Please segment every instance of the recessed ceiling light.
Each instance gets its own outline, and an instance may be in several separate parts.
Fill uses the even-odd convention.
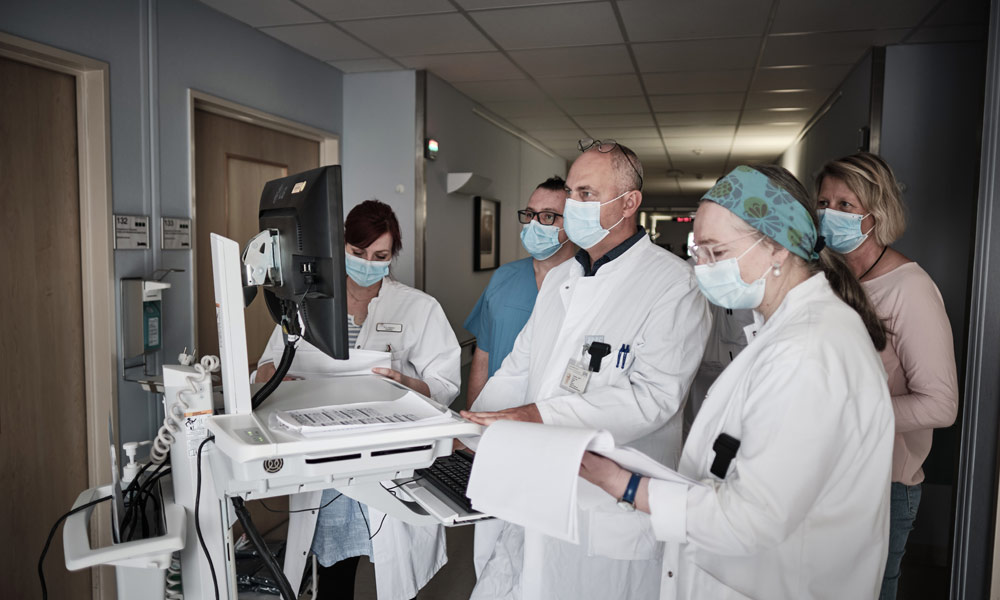
[[[776,112],[789,112],[804,111],[808,109],[804,107],[776,107],[774,108],[768,108],[764,109],[765,111]]]
[[[810,91],[809,89],[801,88],[790,88],[788,89],[782,89],[764,90],[764,93],[772,93],[776,94],[791,93],[798,93]]]

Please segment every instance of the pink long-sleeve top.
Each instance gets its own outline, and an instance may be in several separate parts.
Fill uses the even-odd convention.
[[[884,319],[889,331],[888,343],[881,356],[887,375],[895,419],[895,440],[893,454],[892,481],[912,486],[924,480],[922,465],[931,449],[933,429],[950,426],[956,418],[958,403],[957,377],[952,332],[940,292],[928,274],[916,262],[909,262],[863,284],[878,314]]]

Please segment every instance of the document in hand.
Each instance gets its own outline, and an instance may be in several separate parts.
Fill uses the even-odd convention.
[[[355,432],[359,430],[372,431],[448,422],[452,420],[450,412],[446,410],[442,412],[415,394],[411,392],[394,401],[372,402],[334,405],[323,407],[275,412],[275,419],[278,425],[287,430],[300,433],[306,436],[328,434],[347,431]]]
[[[572,543],[579,543],[578,500],[579,468],[584,451],[589,450],[614,460],[625,468],[651,477],[692,485],[704,485],[683,476],[636,450],[627,447],[617,448],[610,432],[510,421],[499,421],[488,427],[479,442],[467,492],[475,509],[502,519]]]

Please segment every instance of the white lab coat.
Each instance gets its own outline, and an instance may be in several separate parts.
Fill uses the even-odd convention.
[[[385,277],[379,293],[369,304],[368,314],[357,339],[355,348],[391,352],[392,369],[425,382],[433,399],[447,407],[457,396],[460,384],[460,348],[455,335],[441,307],[433,297]],[[383,519],[384,513],[368,506],[373,532],[381,522],[383,527],[371,541],[374,560],[378,600],[410,600],[447,561],[444,528],[409,525],[391,517]],[[317,510],[290,514],[284,571],[293,589],[298,589],[315,530]],[[302,339],[289,373],[295,373],[295,363],[301,358],[313,368],[317,361],[329,359]],[[289,506],[292,511],[320,506],[321,491],[290,495]],[[280,330],[276,330],[259,362],[278,362],[283,348]],[[400,325],[402,329],[392,326],[379,328],[380,324]]]
[[[547,274],[531,316],[499,370],[488,381],[472,409],[487,412],[535,402],[545,424],[610,430],[619,445],[630,445],[669,465],[676,465],[681,449],[681,408],[702,355],[710,325],[708,306],[698,289],[691,266],[643,237],[622,255],[600,267],[593,277],[584,277],[582,267],[575,259],[565,262]],[[493,547],[477,533],[477,554],[485,547],[490,554],[473,593],[473,599],[490,598],[602,599],[656,597],[662,547],[652,537],[647,515],[623,513],[609,497],[607,504],[581,514],[581,545],[573,545],[505,523]],[[612,348],[582,394],[568,392],[559,386],[569,360],[580,358],[586,336],[601,336]],[[595,536],[604,547],[597,547],[589,532],[596,528],[616,530],[619,535],[614,543],[607,543],[607,536]],[[620,352],[623,345],[631,347],[627,355]]]
[[[817,274],[790,290],[780,306],[765,324],[758,315],[755,337],[717,379],[704,402],[687,439],[678,471],[708,485],[702,488],[653,480],[648,491],[655,537],[668,542],[665,553],[660,599],[871,599],[877,597],[887,554],[888,518],[894,421],[884,370],[859,316],[835,296],[823,274]],[[716,455],[711,447],[721,432],[742,442],[723,480],[709,472]]]

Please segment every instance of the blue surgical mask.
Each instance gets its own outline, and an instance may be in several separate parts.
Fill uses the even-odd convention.
[[[712,265],[696,265],[694,269],[696,277],[700,290],[711,303],[726,309],[753,309],[758,307],[764,298],[765,288],[765,280],[769,269],[765,270],[764,274],[752,283],[746,283],[742,278],[739,267],[739,260],[764,239],[763,236],[738,257],[719,261]]]
[[[578,201],[567,197],[563,213],[564,227],[569,240],[581,248],[589,249],[605,238],[611,230],[623,221],[624,216],[607,230],[602,227],[600,221],[600,210],[602,206],[615,202],[630,192],[632,190],[625,192],[613,199],[603,203]]]
[[[554,255],[566,242],[559,242],[559,228],[553,225],[543,225],[536,220],[532,221],[522,227],[520,238],[525,249],[537,260],[544,260]]]
[[[369,287],[380,281],[388,274],[391,261],[372,261],[366,260],[345,252],[346,259],[345,264],[347,275],[361,287]]]
[[[820,233],[824,236],[826,246],[839,253],[844,254],[854,251],[866,240],[871,231],[861,232],[862,220],[869,215],[861,215],[830,209],[818,209],[818,213],[820,217]]]

